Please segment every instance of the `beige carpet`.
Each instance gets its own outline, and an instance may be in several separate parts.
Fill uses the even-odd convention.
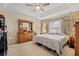
[[[55,52],[48,49],[42,46],[35,45],[33,42],[28,42],[26,43],[18,44],[8,45],[8,56],[56,56],[56,53]],[[74,56],[74,49],[70,48],[67,46],[65,46],[61,55],[62,56]]]

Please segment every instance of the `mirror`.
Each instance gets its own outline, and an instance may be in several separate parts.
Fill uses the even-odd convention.
[[[32,21],[23,20],[19,19],[18,22],[19,31],[27,31],[32,32],[33,31],[32,28]]]

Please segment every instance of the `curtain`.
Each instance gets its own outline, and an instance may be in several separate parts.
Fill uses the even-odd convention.
[[[75,32],[75,30],[74,26],[75,22],[77,22],[79,20],[79,16],[77,16],[71,15],[73,16],[68,16],[61,18],[62,20],[62,32],[68,35],[73,36],[74,36]]]
[[[63,18],[62,19],[62,27],[61,25],[62,29],[62,32],[68,35],[69,35],[70,31],[70,24],[69,17],[65,17]]]

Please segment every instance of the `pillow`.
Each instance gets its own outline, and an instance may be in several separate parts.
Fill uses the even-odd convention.
[[[63,33],[57,33],[57,35],[66,35]]]
[[[58,35],[66,35],[64,33],[60,33],[56,32],[58,33],[54,32],[56,33],[49,33],[47,34]]]

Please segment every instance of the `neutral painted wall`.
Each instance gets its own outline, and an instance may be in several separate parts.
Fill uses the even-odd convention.
[[[40,31],[40,20],[38,19],[33,18],[27,15],[21,14],[17,12],[12,11],[5,9],[1,9],[0,7],[0,14],[3,14],[5,18],[7,24],[7,28],[8,34],[7,32],[8,38],[7,36],[8,40],[8,44],[12,44],[17,42],[17,37],[18,25],[17,20],[20,18],[22,18],[26,20],[32,20],[33,22],[33,28],[34,32],[38,33],[39,35]]]

